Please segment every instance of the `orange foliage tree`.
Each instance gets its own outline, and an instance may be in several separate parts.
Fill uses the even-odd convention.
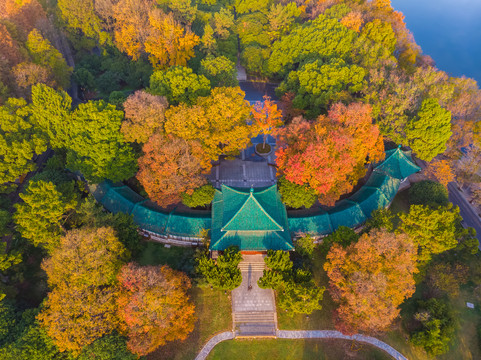
[[[253,109],[252,114],[253,121],[255,126],[259,129],[259,132],[263,134],[263,143],[265,148],[267,135],[271,132],[277,128],[282,125],[282,111],[277,109],[277,104],[271,101],[270,96],[264,96],[264,102],[256,102]]]
[[[205,158],[204,153],[199,142],[192,140],[186,140],[170,135],[165,136],[158,134],[154,134],[143,147],[143,156],[139,158],[138,162],[140,171],[137,174],[137,178],[143,186],[150,199],[156,202],[161,206],[167,206],[179,202],[181,199],[180,193],[192,194],[193,190],[205,184],[206,180],[202,173],[208,172],[211,166],[209,161]]]
[[[70,351],[77,355],[83,347],[91,343],[102,336],[111,332],[119,326],[119,321],[116,315],[116,300],[118,293],[115,287],[111,286],[97,287],[89,287],[63,283],[49,293],[47,299],[44,303],[43,310],[38,316],[41,325],[46,328],[47,333],[51,339],[53,339],[60,351]]]
[[[187,291],[191,286],[190,281],[185,274],[173,270],[166,266],[152,266],[140,267],[131,263],[124,266],[119,273],[118,278],[121,288],[121,293],[118,299],[118,315],[122,322],[120,327],[122,332],[128,336],[127,348],[135,354],[142,356],[150,353],[168,341],[183,340],[194,330],[195,317],[194,313],[195,307],[189,300]]]
[[[160,96],[152,95],[142,90],[140,90],[129,96],[124,103],[125,118],[122,124],[121,131],[123,134],[126,141],[133,142],[144,143],[156,132],[162,129],[165,111],[168,105],[166,98]]]
[[[276,153],[279,174],[284,176],[289,181],[299,185],[307,185],[317,192],[320,202],[327,205],[333,205],[340,196],[351,191],[357,182],[366,173],[365,162],[376,162],[382,160],[384,156],[384,147],[382,137],[377,126],[372,124],[371,107],[367,104],[353,103],[348,106],[341,104],[335,104],[330,110],[327,116],[321,116],[312,123],[300,118],[295,119],[292,124],[280,130],[279,148]]]
[[[375,230],[367,234],[362,235],[358,242],[344,248],[336,243],[332,246],[327,256],[327,260],[324,266],[329,278],[330,292],[334,300],[340,304],[337,310],[338,320],[337,327],[344,332],[354,333],[360,330],[370,333],[387,330],[392,321],[400,314],[399,305],[413,294],[415,289],[415,283],[413,275],[416,271],[416,248],[407,235],[390,233],[385,230]]]
[[[425,170],[426,174],[429,178],[437,181],[442,184],[446,187],[450,182],[455,181],[455,175],[448,160],[434,160],[430,163],[429,163]]]

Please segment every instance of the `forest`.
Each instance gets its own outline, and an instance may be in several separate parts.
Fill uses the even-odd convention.
[[[221,159],[236,159],[256,136],[276,138],[275,161],[277,188],[288,211],[326,210],[356,192],[389,150],[401,145],[423,167],[410,188],[398,193],[390,208],[373,211],[369,220],[359,229],[340,227],[326,238],[308,234],[294,234],[295,252],[269,251],[260,287],[274,289],[282,328],[336,329],[346,334],[360,333],[376,336],[413,359],[481,358],[481,266],[475,229],[466,227],[458,207],[449,202],[448,183],[464,190],[471,206],[481,214],[481,91],[474,79],[447,75],[416,43],[401,14],[385,0],[0,0],[0,287],[0,359],[103,359],[192,359],[209,337],[230,327],[230,292],[242,282],[238,265],[242,257],[237,249],[229,248],[215,260],[210,257],[208,229],[200,235],[206,244],[198,248],[172,248],[143,240],[131,214],[107,212],[92,196],[93,189],[105,180],[126,185],[164,210],[209,211],[216,191],[207,178]],[[275,84],[275,95],[250,104],[237,77],[239,68],[245,69],[249,82]]]

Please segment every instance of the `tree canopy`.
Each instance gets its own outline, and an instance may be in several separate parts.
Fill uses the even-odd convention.
[[[363,234],[358,241],[344,248],[337,244],[333,245],[328,254],[324,266],[329,278],[331,293],[335,301],[339,303],[336,312],[339,318],[339,328],[351,333],[362,331],[370,333],[387,330],[390,324],[400,313],[399,305],[414,293],[415,285],[413,274],[417,272],[416,265],[416,248],[411,240],[405,235],[390,233],[384,230],[374,230],[367,234]]]
[[[130,262],[122,268],[118,276],[121,292],[117,302],[119,316],[122,320],[121,329],[128,337],[127,348],[136,355],[147,355],[168,341],[183,340],[193,331],[195,319],[194,312],[195,307],[189,300],[187,293],[191,285],[188,277],[184,274],[173,270],[166,266],[152,266],[140,267]]]

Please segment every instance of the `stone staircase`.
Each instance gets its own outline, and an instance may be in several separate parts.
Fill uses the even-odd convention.
[[[244,255],[244,259],[239,265],[243,278],[243,282],[240,287],[234,290],[232,319],[233,317],[233,329],[236,337],[275,337],[277,328],[277,316],[275,306],[275,300],[273,291],[269,289],[260,289],[257,284],[258,279],[262,276],[265,268],[265,263],[262,255],[254,255],[248,256]]]
[[[264,261],[260,262],[247,262],[243,261],[239,263],[239,266],[238,266],[242,273],[251,271],[252,272],[258,272],[258,271],[262,273],[265,268],[265,264]]]
[[[236,337],[276,337],[277,321],[276,312],[238,312],[233,314],[233,321]]]

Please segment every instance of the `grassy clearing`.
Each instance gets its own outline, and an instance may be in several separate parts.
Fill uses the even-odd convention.
[[[349,341],[339,340],[301,340],[273,339],[271,340],[233,340],[222,342],[215,347],[207,359],[212,360],[234,360],[238,359],[247,360],[261,359],[266,360],[274,359],[285,360],[295,360],[328,359],[332,360],[339,359],[378,360],[391,359],[391,357],[380,350],[366,345]]]

